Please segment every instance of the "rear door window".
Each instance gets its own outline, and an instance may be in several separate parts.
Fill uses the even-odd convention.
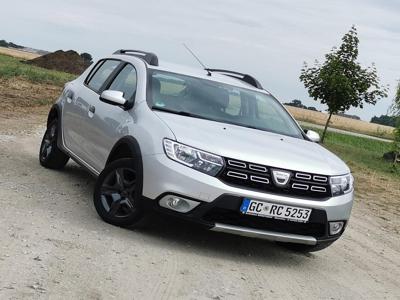
[[[114,70],[117,68],[120,63],[120,61],[116,60],[106,60],[98,69],[92,77],[88,83],[88,87],[95,91],[95,92],[99,92],[101,87]]]

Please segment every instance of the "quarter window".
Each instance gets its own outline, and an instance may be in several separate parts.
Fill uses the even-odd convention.
[[[116,68],[119,64],[120,62],[116,60],[107,60],[101,65],[92,77],[88,83],[88,86],[95,91],[98,92],[104,83],[110,75]]]

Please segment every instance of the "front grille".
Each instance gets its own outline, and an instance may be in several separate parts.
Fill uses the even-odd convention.
[[[268,166],[251,163],[228,158],[225,158],[225,166],[223,170],[219,175],[219,178],[226,183],[233,185],[262,191],[266,191],[279,194],[287,194],[317,198],[323,199],[331,196],[331,192],[329,182],[329,177],[324,175],[289,170],[285,170]],[[290,178],[288,182],[284,187],[277,184],[272,177],[272,170],[290,172]]]
[[[238,209],[237,211],[216,207],[207,212],[203,219],[213,223],[220,223],[245,227],[248,228],[252,228],[262,230],[267,230],[276,232],[312,236],[317,238],[326,236],[326,216],[325,212],[318,210],[313,210],[308,223],[304,223],[288,221],[283,220],[266,218],[241,214]]]

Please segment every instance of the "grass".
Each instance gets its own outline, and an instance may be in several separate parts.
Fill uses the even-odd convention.
[[[63,86],[67,82],[76,78],[76,75],[71,74],[42,68],[30,65],[25,63],[19,59],[9,56],[0,54],[0,78],[10,79],[17,77],[25,79],[33,83],[50,84],[58,86]]]
[[[400,179],[400,165],[394,167],[392,163],[383,159],[383,154],[392,151],[392,143],[369,139],[367,138],[349,135],[333,132],[328,132],[325,138],[324,146],[342,158],[352,169],[356,169],[360,171],[367,168],[371,171],[373,171],[389,175],[398,179]],[[318,132],[322,137],[322,130],[310,127],[306,129],[311,129]]]

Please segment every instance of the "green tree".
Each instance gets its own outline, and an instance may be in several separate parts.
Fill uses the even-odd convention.
[[[381,115],[380,117],[374,116],[371,120],[370,122],[372,123],[379,124],[387,126],[395,127],[397,123],[396,122],[399,117],[394,115]]]
[[[393,103],[391,107],[391,113],[396,116],[397,116],[397,121],[396,128],[394,132],[394,137],[393,150],[395,155],[394,156],[394,163],[396,163],[398,158],[400,155],[400,83],[398,83],[396,91],[396,94]]]
[[[85,53],[81,53],[80,55],[86,63],[91,64],[93,61],[91,54],[87,53],[83,52]]]
[[[400,81],[397,86],[396,93],[393,103],[390,110],[393,115],[395,115],[400,116]]]
[[[329,115],[322,136],[321,142],[323,143],[332,114],[345,111],[352,107],[363,107],[363,103],[375,104],[380,98],[387,97],[387,87],[381,86],[374,63],[371,67],[363,68],[357,60],[358,56],[358,47],[359,41],[356,28],[352,26],[351,30],[343,36],[342,43],[339,48],[333,48],[330,53],[325,55],[325,60],[322,64],[316,60],[313,66],[309,66],[305,61],[301,72],[300,79],[308,91],[309,95],[315,100],[327,105]]]

